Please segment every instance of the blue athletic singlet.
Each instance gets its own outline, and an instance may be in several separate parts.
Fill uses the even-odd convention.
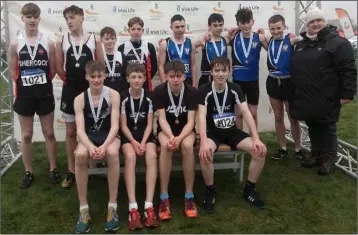
[[[285,35],[284,39],[278,40],[274,40],[271,38],[269,42],[267,61],[267,66],[270,73],[270,74],[279,75],[290,75],[290,65],[291,61],[292,47],[289,36]],[[279,52],[281,43],[282,41],[282,45],[281,52]],[[278,57],[278,53],[280,53],[279,59]],[[274,49],[274,52],[271,51]]]
[[[248,48],[250,40],[250,38],[243,37],[245,47],[247,51],[250,50],[247,60],[245,56],[243,47],[241,42],[240,35],[241,32],[238,32],[233,40],[232,50],[233,66],[233,80],[240,81],[255,81],[259,79],[259,64],[261,48],[262,44],[257,33],[253,33],[253,37],[252,41],[251,50]]]
[[[216,58],[217,57],[218,57],[216,50],[212,41],[209,41],[205,43],[205,45],[202,50],[202,56],[201,69],[202,75],[209,75],[210,73],[210,62]],[[225,38],[221,37],[221,41],[216,41],[215,44],[218,50],[219,56],[222,56],[227,57],[227,44]],[[223,44],[223,48],[222,46]]]
[[[181,59],[174,42],[172,41],[170,37],[168,37],[167,39],[166,37],[167,45],[167,51],[166,62],[179,59],[184,63],[185,67],[185,74],[187,79],[188,79],[192,78],[191,69],[191,58],[192,46],[191,41],[189,38],[185,38],[183,53]],[[178,44],[179,51],[183,50],[182,49],[183,44]]]

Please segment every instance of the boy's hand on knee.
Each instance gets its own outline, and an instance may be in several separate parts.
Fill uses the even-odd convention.
[[[99,159],[103,159],[105,156],[106,151],[104,146],[101,146],[97,148],[98,153],[98,157]]]
[[[131,143],[134,149],[135,153],[139,156],[143,155],[141,150],[141,146],[139,142],[135,140],[134,140],[132,141],[131,142]]]
[[[204,144],[201,144],[199,152],[199,156],[200,160],[206,163],[208,163],[212,161],[213,150],[212,149],[207,143],[202,143]]]
[[[264,158],[266,156],[267,150],[265,144],[262,143],[260,139],[253,139],[253,148],[254,152],[258,154],[261,158]]]
[[[97,147],[93,146],[91,146],[89,150],[90,157],[94,159],[96,159],[97,155],[98,155],[97,152]]]
[[[142,141],[140,144],[140,150],[143,155],[146,151],[146,143]]]

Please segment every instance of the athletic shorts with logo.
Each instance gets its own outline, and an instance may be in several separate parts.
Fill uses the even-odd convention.
[[[275,99],[283,101],[287,101],[292,93],[291,93],[290,89],[289,78],[283,79],[279,79],[268,76],[266,83],[267,94],[271,97]]]

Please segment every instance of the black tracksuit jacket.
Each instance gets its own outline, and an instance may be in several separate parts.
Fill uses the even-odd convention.
[[[338,122],[341,107],[340,102],[341,99],[354,99],[356,91],[357,70],[352,47],[348,40],[340,36],[334,26],[328,25],[318,33],[317,40],[313,41],[306,36],[306,31],[300,35],[305,39],[296,44],[293,51],[291,61],[291,77],[290,82],[291,96],[289,99],[289,112],[292,117],[298,120],[313,120],[325,123]]]

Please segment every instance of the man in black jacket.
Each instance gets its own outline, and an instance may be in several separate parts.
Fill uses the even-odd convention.
[[[307,167],[320,166],[318,173],[322,175],[326,175],[332,172],[337,158],[337,144],[336,123],[339,118],[341,106],[352,101],[356,92],[356,85],[357,71],[355,65],[353,50],[348,40],[342,37],[340,37],[334,26],[327,25],[324,12],[317,8],[307,12],[305,20],[306,21],[307,31],[302,33],[303,40],[298,43],[295,47],[292,55],[291,66],[291,80],[292,96],[289,101],[289,112],[292,118],[305,121],[309,129],[309,135],[311,143],[311,156],[302,160],[302,166]]]

